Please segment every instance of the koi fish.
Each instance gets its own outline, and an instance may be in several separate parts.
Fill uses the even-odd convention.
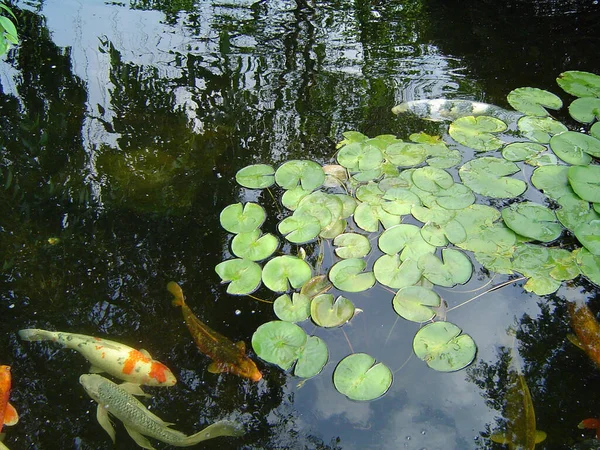
[[[190,436],[168,427],[173,423],[165,422],[146,408],[134,395],[145,395],[138,385],[128,382],[118,385],[107,379],[97,374],[85,374],[80,376],[80,383],[91,398],[98,403],[97,414],[97,420],[102,427],[109,435],[115,444],[116,434],[109,418],[109,413],[121,421],[131,437],[141,448],[154,450],[154,448],[145,436],[151,437],[173,446],[183,447],[192,446],[205,440],[221,436],[240,436],[245,433],[238,425],[227,421],[219,421]]]
[[[571,335],[567,336],[570,341],[584,351],[595,364],[600,367],[600,325],[589,308],[585,303],[577,304],[573,302],[569,302],[567,306],[571,319],[571,323],[572,327],[575,332],[575,336]]]
[[[0,368],[0,433],[4,425],[11,426],[15,425],[19,420],[18,414],[14,407],[8,402],[11,388],[11,379],[10,366],[2,365]],[[0,449],[5,449],[6,446],[0,442]],[[4,435],[0,434],[0,440]]]
[[[444,121],[452,121],[461,117],[486,115],[509,121],[514,121],[523,114],[513,111],[509,111],[494,105],[478,102],[466,100],[441,99],[427,99],[404,102],[391,109],[394,114],[410,113],[424,119],[437,122]]]
[[[90,371],[95,373],[100,372],[105,372],[115,377],[129,382],[151,386],[172,386],[176,383],[176,379],[172,372],[163,364],[151,358],[150,354],[144,350],[137,350],[116,342],[91,336],[61,332],[55,332],[38,329],[24,329],[17,332],[22,339],[28,341],[37,341],[50,340],[61,344],[66,347],[80,352],[92,365]]]
[[[596,438],[600,440],[600,420],[595,418],[587,418],[589,419],[585,419],[578,424],[578,428],[581,429],[592,429],[596,430]]]
[[[213,330],[199,320],[192,312],[185,302],[183,292],[180,286],[174,282],[168,282],[167,287],[168,291],[174,295],[173,306],[181,306],[183,316],[187,326],[190,331],[199,350],[214,361],[208,367],[208,371],[212,373],[230,373],[256,381],[262,380],[262,375],[255,363],[246,354],[245,344],[242,341],[234,343],[226,337]]]

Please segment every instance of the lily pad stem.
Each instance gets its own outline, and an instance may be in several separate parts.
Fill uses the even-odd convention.
[[[466,301],[448,309],[446,312],[447,313],[460,307],[465,305],[474,300],[486,294],[516,282],[527,279],[528,278],[524,276],[519,278],[509,280],[505,282],[491,288]]]
[[[264,303],[272,304],[275,302],[271,301],[265,300],[257,297],[250,294],[248,294],[248,297],[252,297],[251,298]]]
[[[275,204],[278,211],[278,213],[280,213],[282,212],[280,208],[279,203],[275,198],[272,192],[268,186],[267,188],[266,188],[274,203]]]

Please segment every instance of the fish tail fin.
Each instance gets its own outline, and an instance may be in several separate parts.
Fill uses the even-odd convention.
[[[27,341],[34,341],[55,340],[57,333],[50,331],[39,329],[23,329],[19,331],[18,330],[18,334],[21,339]]]
[[[167,289],[174,297],[173,301],[172,299],[172,304],[175,306],[182,306],[185,304],[183,292],[180,286],[175,282],[172,281],[167,284]]]
[[[220,421],[210,425],[199,432],[190,436],[185,439],[185,446],[190,446],[206,440],[222,436],[241,436],[245,434],[245,429],[236,423],[228,421]]]

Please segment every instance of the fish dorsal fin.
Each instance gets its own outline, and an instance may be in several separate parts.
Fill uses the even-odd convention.
[[[151,355],[150,354],[147,350],[143,349],[140,349],[139,352],[146,357],[150,359],[152,359]]]
[[[545,440],[547,436],[547,435],[544,431],[536,430],[535,439],[535,443],[537,444]]]
[[[128,426],[124,421],[123,423],[128,433],[135,442],[141,447],[145,449],[151,450],[155,450],[155,448],[151,445],[150,441],[140,433],[137,431]]]
[[[134,383],[130,382],[125,382],[117,385],[128,393],[133,395],[142,396],[149,398],[151,397],[150,395],[145,393],[141,388],[139,384]]]
[[[105,371],[96,366],[92,365],[89,370],[89,373],[95,374],[102,373]]]
[[[12,426],[18,423],[19,417],[17,412],[15,408],[9,403],[7,403],[7,404],[4,417],[4,425],[8,426]]]
[[[247,352],[246,351],[246,347],[244,342],[242,341],[240,341],[235,344],[238,349],[243,353]]]
[[[212,362],[207,368],[208,372],[216,374],[222,373],[227,371],[226,365],[221,363]]]

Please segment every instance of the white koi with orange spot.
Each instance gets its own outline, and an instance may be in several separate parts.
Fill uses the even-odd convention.
[[[163,364],[152,359],[150,355],[143,350],[139,351],[125,345],[112,341],[90,336],[63,332],[55,332],[38,329],[24,329],[19,331],[20,338],[27,341],[38,341],[51,340],[81,353],[92,365],[91,372],[105,372],[119,379],[133,383],[151,386],[171,386],[176,383],[176,379],[172,372]]]

